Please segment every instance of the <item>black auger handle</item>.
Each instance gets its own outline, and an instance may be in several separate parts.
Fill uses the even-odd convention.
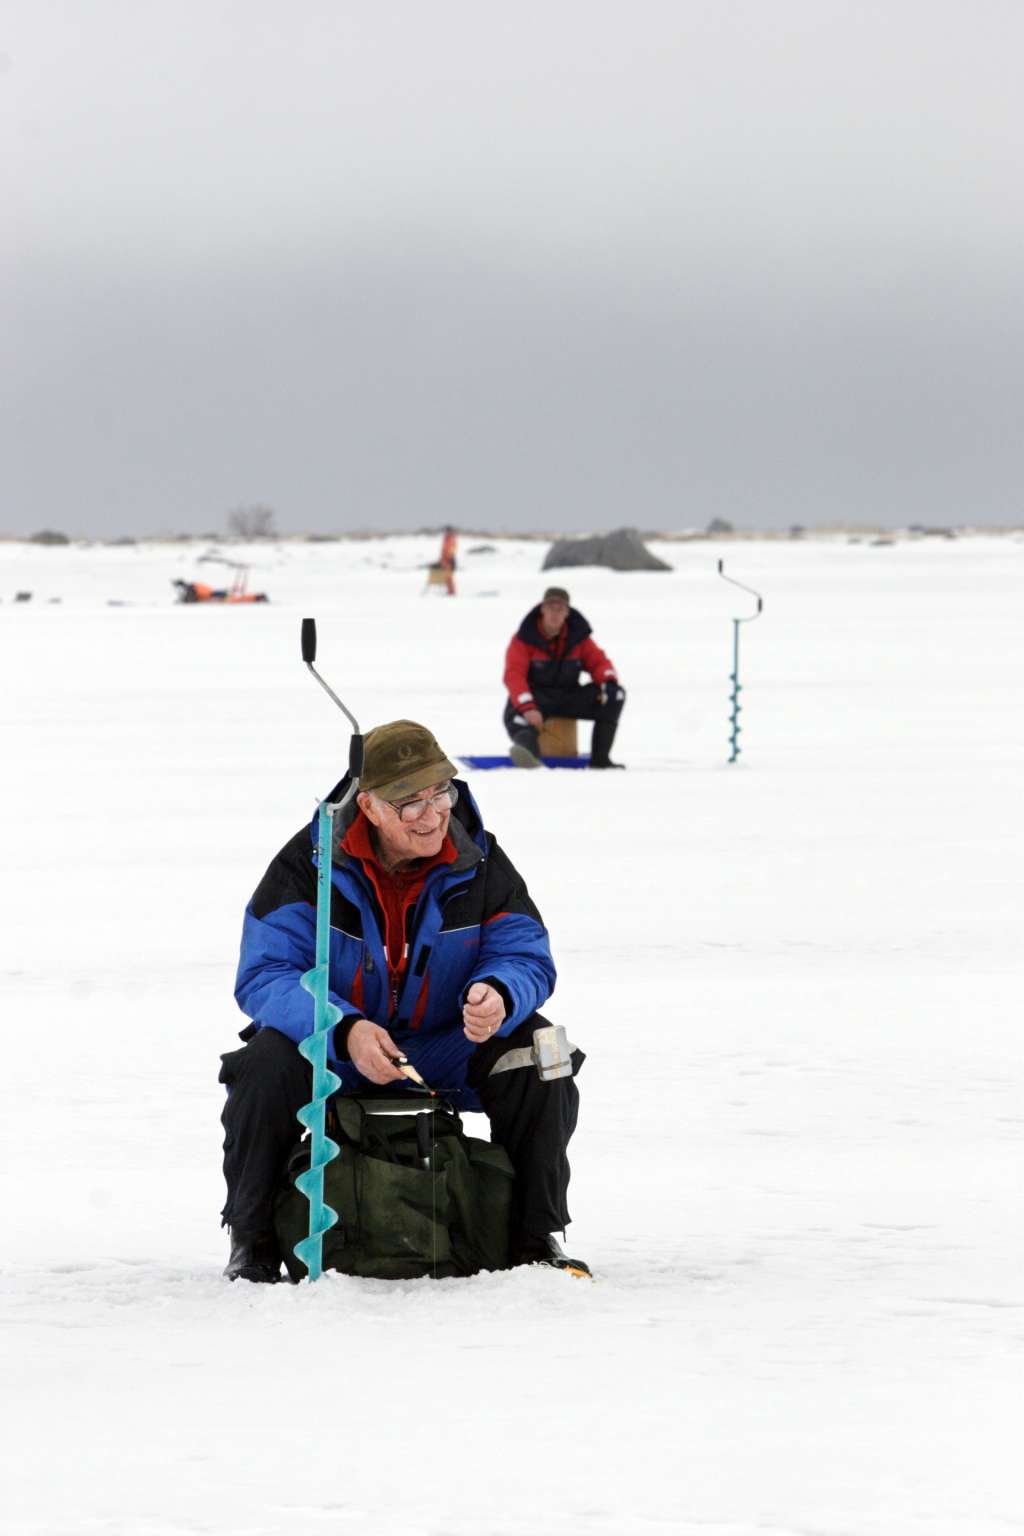
[[[335,704],[347,718],[354,732],[350,748],[350,768],[354,783],[361,774],[363,758],[363,739],[360,733],[358,722],[344,703],[319,674],[314,665],[317,647],[316,624],[312,616],[301,620],[301,641],[302,659],[313,676]]]
[[[362,734],[357,733],[352,735],[350,739],[349,758],[349,772],[353,780],[358,780],[362,778],[364,738]]]

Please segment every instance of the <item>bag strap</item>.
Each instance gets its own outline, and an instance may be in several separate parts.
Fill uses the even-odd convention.
[[[504,1053],[489,1071],[488,1076],[535,1065],[535,1057],[532,1047],[520,1047]],[[573,1043],[567,1041],[567,1050],[570,1055],[579,1048]]]

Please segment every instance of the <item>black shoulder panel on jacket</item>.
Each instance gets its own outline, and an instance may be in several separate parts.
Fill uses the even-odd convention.
[[[311,843],[309,830],[307,826],[296,834],[272,860],[251,899],[251,907],[256,917],[263,918],[270,912],[286,905],[305,902],[316,907],[316,870],[311,857]]]
[[[281,907],[303,902],[315,909],[317,898],[317,870],[313,861],[311,836],[308,827],[298,832],[273,859],[251,899],[252,911],[256,917],[262,919]],[[363,922],[359,909],[332,885],[330,922],[332,927],[343,931],[357,938],[363,938]]]
[[[543,927],[543,919],[529,895],[525,882],[492,834],[487,832],[488,850],[485,860],[468,886],[457,892],[445,905],[442,929],[447,931],[485,923],[502,912],[528,916]]]

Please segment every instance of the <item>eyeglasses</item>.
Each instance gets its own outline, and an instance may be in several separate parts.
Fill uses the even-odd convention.
[[[427,798],[410,800],[400,803],[385,801],[398,815],[403,822],[410,823],[420,819],[427,808],[431,807],[440,815],[455,805],[458,799],[458,790],[454,784],[450,784]]]

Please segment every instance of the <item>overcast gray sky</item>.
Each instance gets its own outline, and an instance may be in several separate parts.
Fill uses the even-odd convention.
[[[1024,5],[1012,0],[515,0],[4,0],[0,7],[6,349],[0,533],[49,528],[97,536],[222,529],[233,506],[270,504],[282,532],[437,524],[508,528],[702,527],[715,515],[745,527],[845,522],[1023,523]]]

